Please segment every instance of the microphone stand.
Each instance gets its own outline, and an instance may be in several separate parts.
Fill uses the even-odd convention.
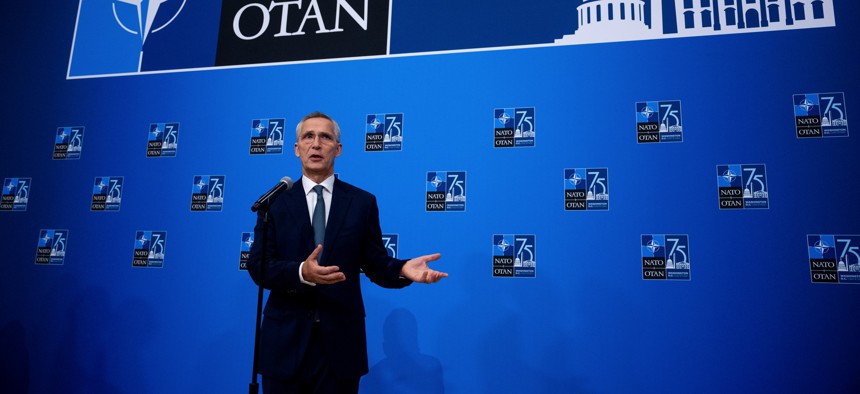
[[[257,303],[255,327],[255,331],[252,372],[252,379],[249,385],[249,394],[259,394],[259,386],[257,381],[258,371],[258,364],[260,341],[260,334],[262,315],[262,309],[264,290],[263,284],[265,279],[267,240],[269,222],[269,208],[268,203],[261,206],[259,214],[263,214],[263,230],[261,242],[262,244],[260,256],[261,261],[260,266]]]
[[[267,238],[269,226],[269,212],[270,204],[276,196],[292,187],[292,180],[288,177],[284,177],[278,184],[263,195],[252,205],[251,210],[262,216],[262,230],[260,256],[260,265],[258,283],[258,290],[253,357],[252,376],[251,382],[249,385],[249,394],[259,394],[259,386],[257,382],[261,324],[262,316],[265,275],[267,263],[266,253],[267,249]]]

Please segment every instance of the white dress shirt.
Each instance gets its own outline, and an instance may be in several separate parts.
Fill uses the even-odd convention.
[[[317,184],[304,175],[302,178],[302,186],[306,195],[306,199],[310,220],[313,221],[313,214],[316,206],[317,196],[313,189]],[[335,178],[331,175],[318,185],[323,185],[323,197],[325,208],[325,222],[327,224],[330,211],[333,187]],[[315,286],[316,284],[305,280],[302,274],[302,268],[305,262],[304,261],[300,264],[298,273],[300,281],[306,285]]]

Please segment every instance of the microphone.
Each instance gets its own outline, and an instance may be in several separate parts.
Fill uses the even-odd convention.
[[[286,176],[279,181],[280,182],[264,194],[255,202],[251,208],[251,212],[257,212],[259,209],[267,207],[271,199],[283,191],[288,190],[293,186],[293,182],[291,178]]]

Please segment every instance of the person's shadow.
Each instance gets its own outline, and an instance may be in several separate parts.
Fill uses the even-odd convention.
[[[406,309],[399,308],[392,311],[385,320],[383,328],[383,349],[386,357],[371,368],[369,374],[361,380],[361,391],[368,393],[424,393],[433,394],[444,393],[443,372],[440,361],[434,357],[420,353],[418,346],[417,321],[414,315]]]

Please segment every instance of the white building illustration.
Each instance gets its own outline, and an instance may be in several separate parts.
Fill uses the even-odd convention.
[[[650,12],[644,0],[585,0],[577,9],[578,28],[574,33],[555,40],[556,44],[578,44],[683,37],[808,28],[835,27],[835,20],[832,0],[650,0]],[[664,21],[664,9],[670,12],[674,5],[675,21]]]

